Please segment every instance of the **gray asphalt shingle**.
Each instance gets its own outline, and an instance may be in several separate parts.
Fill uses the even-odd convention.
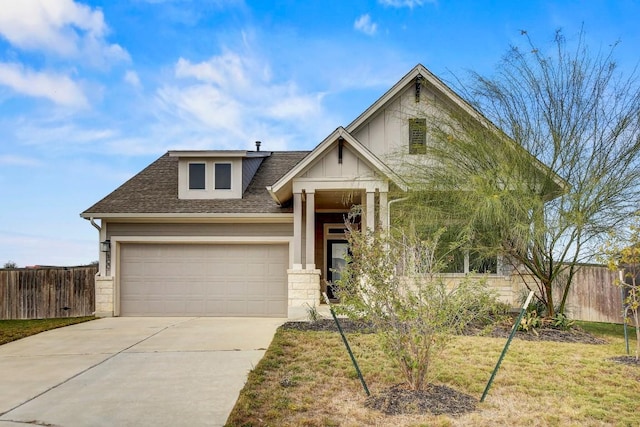
[[[98,202],[82,213],[86,216],[92,215],[99,218],[100,214],[183,213],[289,213],[293,211],[291,205],[279,206],[271,197],[266,189],[299,163],[310,152],[304,151],[292,151],[290,152],[273,152],[271,156],[265,158],[243,195],[243,199],[187,200],[178,199],[178,157],[171,157],[167,153]]]

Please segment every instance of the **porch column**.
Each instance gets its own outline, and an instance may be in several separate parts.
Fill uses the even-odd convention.
[[[306,191],[306,196],[306,244],[305,257],[306,269],[311,270],[315,269],[315,197],[315,193]]]
[[[302,202],[301,193],[293,193],[293,199],[294,227],[293,234],[293,270],[302,270],[303,266],[302,265]]]
[[[366,192],[366,208],[365,212],[366,218],[366,226],[367,230],[374,231],[375,227],[375,192]]]
[[[379,224],[381,228],[381,231],[387,231],[388,217],[388,209],[387,192],[379,192]]]

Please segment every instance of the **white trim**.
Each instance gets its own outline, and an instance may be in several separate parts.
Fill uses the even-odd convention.
[[[352,179],[346,178],[295,178],[293,181],[293,193],[303,192],[304,189],[307,193],[312,192],[325,190],[344,191],[360,190],[367,192],[373,192],[376,190],[383,192],[388,192],[388,183],[382,179],[364,178],[353,177]]]
[[[328,240],[338,240],[342,239],[348,242],[348,240],[345,233],[329,233],[329,229],[334,228],[339,228],[345,230],[345,223],[325,223],[323,226],[323,254],[322,252],[323,263],[322,276],[325,283],[321,283],[321,290],[326,291],[326,283],[328,275],[327,255],[328,247]]]
[[[294,260],[293,262],[294,268],[302,269],[302,197],[301,193],[294,193],[293,198],[294,217],[293,226],[293,234],[294,242],[293,246]]]
[[[176,157],[183,158],[192,157],[196,158],[217,157],[229,157],[231,158],[246,157],[248,152],[245,150],[222,150],[218,151],[214,150],[205,150],[201,151],[195,150],[175,151],[173,150],[168,152],[170,157]]]
[[[106,213],[102,214],[88,213],[84,213],[80,216],[84,218],[106,219],[115,222],[189,222],[216,223],[250,223],[254,222],[277,223],[293,223],[293,213],[267,213],[263,214],[249,213],[143,213]],[[114,219],[121,221],[113,221]]]
[[[258,151],[236,150],[170,150],[167,154],[171,157],[187,158],[190,157],[216,157],[220,158],[224,157],[231,158],[245,158],[268,157],[273,153],[269,151]]]
[[[245,244],[249,243],[264,244],[276,244],[289,243],[293,241],[293,236],[111,236],[111,242],[122,243],[160,243],[173,244],[177,243],[194,244],[217,244],[221,243],[234,244]]]
[[[306,197],[305,206],[305,269],[310,270],[316,269],[314,256],[315,254],[315,194],[313,191],[305,192]]]

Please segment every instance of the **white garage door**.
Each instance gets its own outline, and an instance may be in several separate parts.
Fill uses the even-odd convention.
[[[124,316],[222,316],[287,317],[287,287],[288,245],[280,244],[132,244],[122,244],[120,248],[120,313]]]

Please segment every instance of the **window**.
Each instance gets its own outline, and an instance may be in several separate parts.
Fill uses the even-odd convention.
[[[485,274],[485,273],[492,274],[497,274],[498,270],[498,260],[496,256],[490,257],[483,257],[476,252],[468,252],[469,262],[469,271]]]
[[[409,120],[409,154],[426,154],[426,119],[421,119],[415,118]]]
[[[205,163],[189,163],[189,190],[196,190],[205,189]]]
[[[231,164],[227,163],[215,163],[215,174],[214,179],[215,184],[214,188],[217,190],[227,190],[231,189]]]
[[[466,274],[472,272],[483,274],[497,274],[498,270],[498,260],[496,256],[490,257],[482,257],[478,252],[458,249],[445,255],[443,273],[464,273]]]

